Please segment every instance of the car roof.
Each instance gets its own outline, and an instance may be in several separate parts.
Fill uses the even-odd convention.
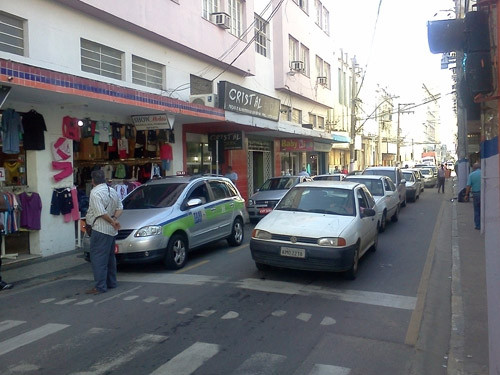
[[[361,179],[374,180],[379,179],[388,178],[387,176],[379,175],[351,175],[346,177],[346,180]]]
[[[189,184],[190,182],[202,179],[205,180],[221,180],[221,179],[225,180],[230,181],[229,179],[223,176],[215,175],[194,175],[192,176],[169,176],[157,179],[148,180],[145,184],[152,185],[160,184],[181,183]]]
[[[368,167],[364,170],[392,170],[397,169],[400,167],[384,166],[375,166],[373,167]]]
[[[295,186],[304,187],[320,187],[339,188],[343,189],[350,190],[354,189],[357,185],[360,185],[360,183],[354,182],[350,182],[345,180],[341,181],[321,180],[320,181],[316,181],[304,182],[297,185]]]

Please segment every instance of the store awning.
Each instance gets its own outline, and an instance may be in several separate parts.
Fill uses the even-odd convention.
[[[346,136],[342,135],[338,135],[334,134],[333,133],[332,138],[335,144],[336,143],[350,143],[350,138]]]

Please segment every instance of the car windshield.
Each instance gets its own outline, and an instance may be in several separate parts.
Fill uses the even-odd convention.
[[[406,181],[411,182],[413,182],[414,181],[413,174],[412,172],[403,172],[403,175],[406,180]]]
[[[354,196],[352,190],[336,188],[304,187],[297,186],[290,190],[282,199],[275,209],[286,211],[295,211],[326,214],[338,215],[355,216]]]
[[[382,182],[380,179],[371,179],[365,178],[367,179],[359,178],[349,178],[349,181],[352,181],[364,184],[368,189],[373,196],[383,196],[384,192]]]
[[[299,178],[297,177],[281,177],[279,178],[275,178],[269,179],[263,184],[259,190],[260,191],[280,190],[289,189],[299,182]]]
[[[136,189],[126,197],[124,199],[122,203],[125,210],[130,209],[163,208],[172,206],[177,200],[187,185],[187,183],[169,183],[167,184],[159,184],[145,185],[141,186]]]
[[[364,171],[363,174],[368,175],[379,175],[386,176],[392,179],[393,183],[394,181],[395,183],[396,179],[395,171],[391,170],[385,170],[381,169],[371,170],[370,169]]]
[[[428,169],[421,169],[421,174],[425,176],[430,176],[432,175],[432,171]]]

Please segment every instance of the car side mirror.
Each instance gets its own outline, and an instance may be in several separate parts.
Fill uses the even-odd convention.
[[[371,217],[375,216],[376,213],[374,209],[370,208],[366,208],[362,210],[362,214],[361,217]]]
[[[190,208],[202,205],[203,203],[203,201],[199,198],[191,198],[186,204],[187,207]]]
[[[400,183],[401,184],[405,184],[406,183],[406,179],[402,179]]]

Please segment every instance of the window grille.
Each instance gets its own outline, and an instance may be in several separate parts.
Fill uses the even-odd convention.
[[[18,18],[12,16],[5,13],[0,13],[0,51],[11,53],[19,55],[24,56],[24,21]]]
[[[81,39],[81,67],[83,71],[121,80],[122,78],[122,64],[123,52],[106,46],[83,39]]]
[[[152,88],[163,89],[163,65],[141,58],[137,56],[132,56],[132,82],[138,84]]]

